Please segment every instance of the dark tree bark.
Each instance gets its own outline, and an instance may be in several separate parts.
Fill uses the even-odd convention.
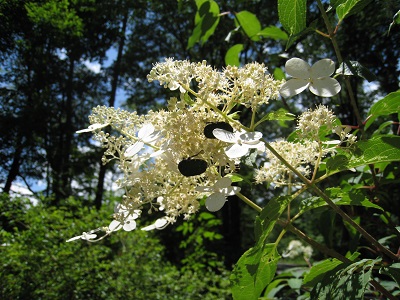
[[[123,16],[122,25],[120,36],[120,39],[118,47],[117,57],[114,65],[112,82],[111,83],[111,90],[109,102],[109,106],[111,107],[115,105],[115,103],[118,86],[121,70],[121,62],[126,38],[126,34],[127,24],[129,16],[129,11],[130,10],[126,9]],[[100,209],[102,204],[104,188],[105,175],[107,170],[107,165],[103,164],[100,157],[100,167],[96,192],[94,204],[95,204],[96,209]]]

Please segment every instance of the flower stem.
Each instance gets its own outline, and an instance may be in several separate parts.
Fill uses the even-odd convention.
[[[188,86],[180,82],[179,83],[183,88],[194,96],[198,98],[204,103],[217,113],[223,117],[228,123],[233,123],[245,130],[247,131],[251,131],[250,129],[239,122],[231,118],[225,113],[223,112],[214,105],[206,100],[207,99],[201,98],[199,94],[194,91]]]
[[[262,208],[249,199],[247,197],[240,193],[235,194],[244,202],[251,207],[257,211],[257,212],[261,212],[262,210]]]
[[[336,39],[336,30],[333,29],[330,22],[326,12],[321,1],[322,0],[317,0],[317,4],[319,9],[321,13],[326,27],[328,31],[328,34],[333,46],[335,52],[338,59],[339,64],[343,63],[343,58]],[[358,126],[363,136],[365,131],[363,130],[364,126],[356,101],[354,97],[354,93],[348,76],[344,76],[345,83],[348,93],[350,99],[350,103],[353,109],[355,116],[357,120]]]
[[[317,242],[298,229],[289,222],[279,219],[276,222],[287,230],[294,234],[299,238],[310,245],[314,248],[327,255],[345,263],[351,263],[352,261],[342,255],[334,250],[327,247]],[[389,299],[393,300],[397,299],[393,295],[380,284],[372,278],[370,283],[385,296]]]
[[[376,247],[383,253],[391,259],[395,261],[399,261],[399,257],[398,257],[392,252],[388,249],[382,245],[373,237],[367,232],[349,216],[342,210],[321,190],[312,182],[305,177],[295,168],[286,161],[270,144],[264,141],[266,148],[270,151],[287,167],[293,172],[309,187],[319,196],[338,214],[347,222],[354,228],[367,240]]]

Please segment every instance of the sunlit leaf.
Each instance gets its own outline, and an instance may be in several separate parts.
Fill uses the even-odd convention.
[[[391,135],[382,135],[370,138],[372,139],[360,141],[353,145],[354,149],[348,152],[343,152],[327,160],[326,165],[327,174],[333,174],[343,170],[348,170],[360,166],[385,162],[400,161],[400,137]]]
[[[306,0],[278,0],[278,8],[279,20],[286,31],[291,35],[297,34],[303,30],[306,26]]]
[[[219,22],[220,18],[220,12],[218,4],[212,0],[196,0],[197,11],[195,17],[195,26],[191,35],[188,40],[187,50],[191,48],[198,42],[204,44],[214,32]]]
[[[384,116],[397,113],[398,114],[400,114],[400,90],[396,91],[389,94],[385,97],[374,104],[371,108],[369,114],[369,118],[366,124],[365,125],[365,129],[369,128],[369,127],[374,121],[378,116]]]
[[[261,30],[261,25],[257,17],[253,13],[246,11],[242,11],[240,12],[235,14],[235,16],[239,24],[242,28],[245,33],[251,40],[255,41],[259,41],[260,39],[261,38],[257,35]]]
[[[240,53],[243,49],[243,44],[237,44],[229,48],[225,56],[225,64],[227,65],[240,66],[240,62],[239,57]]]
[[[339,19],[340,20],[342,20],[347,17],[351,15],[355,14],[359,12],[367,6],[373,0],[346,0],[348,1],[344,1],[336,7],[336,12]]]
[[[285,74],[281,68],[275,68],[273,72],[274,79],[277,80],[281,80],[286,79],[286,78]]]
[[[288,35],[283,31],[279,28],[275,26],[268,26],[270,27],[265,28],[258,33],[258,36],[269,38],[271,38],[275,40],[286,40],[288,39]]]
[[[292,120],[296,119],[296,116],[293,114],[289,113],[286,109],[281,108],[276,111],[273,111],[265,115],[260,121],[261,122],[275,120]]]
[[[237,263],[230,277],[232,285],[232,292],[234,300],[254,300],[258,299],[261,293],[269,282],[273,279],[277,268],[277,264],[280,258],[275,244],[268,244],[258,243],[255,247],[251,248],[243,254]]]

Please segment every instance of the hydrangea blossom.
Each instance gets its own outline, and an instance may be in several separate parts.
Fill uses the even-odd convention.
[[[122,175],[116,182],[120,188],[126,190],[122,202],[116,208],[113,221],[108,225],[81,235],[71,239],[99,240],[95,232],[104,230],[106,236],[117,230],[123,229],[129,231],[136,229],[139,217],[143,211],[157,211],[158,216],[154,223],[141,229],[146,230],[162,229],[175,222],[180,217],[187,220],[199,210],[202,197],[207,194],[206,208],[211,211],[216,211],[222,208],[228,197],[239,192],[241,188],[233,186],[230,176],[237,172],[236,165],[241,157],[246,156],[253,148],[269,160],[256,172],[256,182],[269,181],[277,184],[286,184],[290,173],[272,154],[266,151],[261,132],[251,130],[232,117],[233,109],[239,106],[251,109],[255,116],[260,105],[267,105],[272,100],[277,99],[282,82],[273,79],[263,64],[253,63],[242,67],[228,66],[221,72],[203,62],[197,63],[168,59],[164,62],[155,64],[148,77],[149,82],[157,81],[166,88],[180,93],[180,97],[171,97],[165,110],[151,111],[143,115],[111,107],[99,106],[94,108],[89,118],[91,125],[80,132],[93,132],[93,137],[105,150],[102,160],[103,164],[115,160]],[[275,145],[278,152],[286,154],[285,158],[305,175],[309,175],[311,166],[319,154],[318,142],[310,140],[306,142],[290,144],[279,142]],[[210,124],[225,124],[221,127],[212,128]],[[104,126],[110,126],[112,130],[102,131]],[[147,146],[155,151],[141,151]],[[199,171],[190,170],[197,163]],[[325,111],[318,116],[330,116]],[[314,124],[320,125],[319,121]]]
[[[145,124],[138,132],[138,139],[134,144],[130,146],[126,149],[125,154],[126,157],[130,157],[134,155],[140,151],[144,146],[145,144],[149,144],[153,142],[158,138],[159,134],[158,132],[155,132],[155,127],[151,124]]]
[[[223,206],[227,200],[226,197],[235,195],[240,191],[241,187],[231,186],[232,182],[230,178],[224,177],[217,181],[214,185],[210,187],[206,186],[200,186],[196,187],[197,191],[205,193],[212,193],[207,198],[205,203],[206,207],[209,211],[214,212],[220,210]]]
[[[76,236],[67,240],[66,242],[69,242],[80,239],[84,240],[88,240],[88,241],[96,238],[98,236],[92,232],[94,231],[89,231],[91,232],[83,232],[82,235]]]
[[[75,132],[78,133],[91,132],[105,127],[109,125],[109,123],[102,124],[98,123],[94,123],[96,124],[89,125],[87,129],[83,129]]]
[[[158,218],[154,224],[141,228],[143,229],[140,230],[146,231],[150,231],[156,229],[160,230],[165,228],[169,223],[167,219],[168,218]]]
[[[232,159],[239,158],[248,154],[250,149],[257,149],[262,152],[265,148],[264,142],[260,141],[262,137],[262,132],[231,132],[223,129],[217,128],[213,130],[214,136],[218,139],[225,142],[233,144],[225,148],[225,152],[228,157]]]
[[[140,216],[141,212],[140,210],[135,210],[132,212],[123,205],[121,204],[117,204],[115,208],[115,212],[114,217],[116,219],[112,221],[108,227],[108,230],[111,232],[116,231],[122,228],[126,231],[131,231],[135,229],[136,227],[136,222],[135,220]]]
[[[339,82],[335,79],[330,77],[335,71],[335,63],[330,59],[322,59],[315,63],[312,67],[305,61],[299,58],[292,58],[286,62],[285,67],[287,73],[293,77],[283,84],[280,89],[280,93],[283,97],[288,98],[298,94],[305,90],[307,87],[315,95],[323,97],[331,97],[340,92],[341,88]]]
[[[289,244],[287,248],[283,254],[282,252],[282,257],[286,258],[287,257],[292,258],[292,259],[302,255],[307,259],[309,259],[312,255],[313,251],[312,247],[308,246],[303,246],[303,244],[298,240],[292,240]]]

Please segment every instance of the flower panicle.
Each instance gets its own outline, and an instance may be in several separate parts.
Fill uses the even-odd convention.
[[[210,211],[217,211],[223,207],[229,197],[240,192],[240,187],[234,185],[229,177],[237,171],[236,166],[245,158],[256,153],[266,163],[256,171],[255,178],[256,184],[266,181],[274,183],[278,186],[286,184],[290,173],[266,148],[260,132],[245,126],[230,117],[235,106],[240,105],[251,109],[254,114],[259,107],[278,97],[283,81],[273,79],[264,64],[252,63],[242,67],[228,66],[223,71],[218,71],[204,62],[195,63],[168,58],[163,62],[155,64],[147,78],[150,82],[157,81],[166,88],[180,93],[180,97],[173,97],[168,101],[167,110],[151,111],[144,115],[104,106],[95,107],[89,117],[90,127],[78,131],[78,133],[92,132],[94,138],[105,150],[102,160],[104,164],[114,159],[122,175],[116,182],[119,187],[125,190],[121,203],[117,205],[111,222],[100,230],[85,232],[67,241],[80,239],[90,241],[99,240],[97,231],[104,231],[108,235],[119,230],[132,231],[138,227],[137,222],[144,211],[157,214],[157,219],[153,224],[141,228],[145,230],[162,229],[175,222],[179,216],[188,219],[200,209],[200,200],[206,197],[205,206]],[[320,152],[321,144],[309,133],[322,124],[337,132],[341,141],[351,143],[353,140],[347,128],[339,131],[332,112],[321,106],[314,111],[308,111],[299,118],[298,127],[300,140],[296,142],[278,141],[270,143],[294,166],[305,176],[309,176],[311,171],[310,166],[314,165]],[[327,73],[311,67],[307,72],[319,72],[321,76]]]

